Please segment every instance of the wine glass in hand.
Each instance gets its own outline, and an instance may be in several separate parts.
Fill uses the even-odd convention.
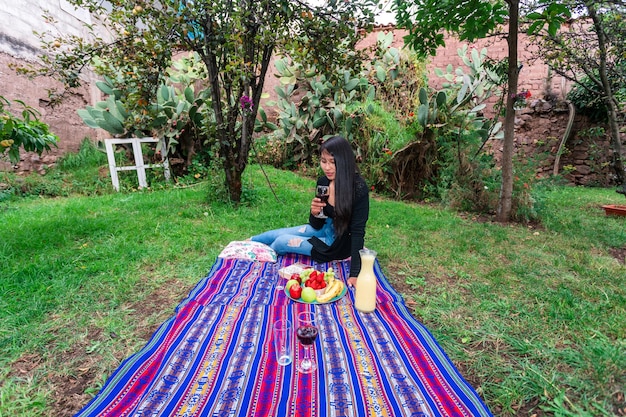
[[[320,199],[322,203],[327,203],[329,198],[329,186],[319,185],[316,188],[316,197]],[[316,217],[322,218],[326,218],[327,217],[324,213],[322,208],[320,212]]]
[[[311,312],[302,312],[298,314],[298,327],[296,332],[298,339],[304,348],[304,356],[299,362],[297,368],[299,372],[306,373],[310,373],[317,369],[317,365],[314,359],[311,357],[310,348],[316,340],[318,334],[318,330],[315,326],[315,314]]]

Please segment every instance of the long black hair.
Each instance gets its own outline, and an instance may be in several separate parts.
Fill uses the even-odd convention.
[[[355,195],[355,178],[358,171],[356,166],[355,155],[349,142],[341,136],[333,136],[325,141],[320,148],[320,152],[326,151],[333,156],[335,163],[335,218],[333,222],[336,235],[340,237],[348,228],[351,220],[352,214],[353,203]]]

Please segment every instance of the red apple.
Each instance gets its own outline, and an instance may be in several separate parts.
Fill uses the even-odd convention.
[[[302,291],[302,287],[298,284],[293,284],[289,289],[289,293],[292,298],[295,299],[299,299],[301,296]]]
[[[290,278],[291,280],[295,280],[299,282],[297,283],[301,283],[302,281],[300,275],[297,273],[293,273]]]

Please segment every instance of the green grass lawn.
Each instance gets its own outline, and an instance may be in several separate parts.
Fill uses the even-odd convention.
[[[373,196],[365,245],[377,251],[384,273],[402,294],[418,320],[425,324],[496,416],[615,416],[626,414],[626,267],[618,250],[626,251],[626,217],[605,217],[601,204],[626,203],[614,190],[566,187],[538,189],[534,195],[541,220],[539,225],[497,224],[430,205],[403,203]],[[276,201],[259,168],[253,165],[245,172],[248,203],[236,208],[210,199],[209,183],[182,188],[50,199],[9,200],[0,205],[0,416],[71,416],[87,403],[122,360],[141,348],[182,299],[209,270],[222,248],[231,240],[241,240],[266,229],[302,223],[306,220],[314,181],[288,172],[265,168],[280,201]]]

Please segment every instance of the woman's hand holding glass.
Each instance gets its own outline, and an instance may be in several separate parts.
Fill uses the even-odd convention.
[[[319,217],[323,214],[323,209],[326,205],[320,198],[316,197],[312,199],[311,208],[311,212],[314,216]]]
[[[323,213],[323,208],[329,200],[330,194],[330,187],[325,185],[316,185],[316,198],[312,201],[314,202],[317,200],[321,206],[317,212],[319,214],[313,214],[319,218],[324,218],[328,217]],[[313,210],[312,213],[316,213]]]
[[[315,216],[320,218],[324,218],[326,217],[323,212],[323,207],[327,204],[330,194],[330,187],[325,185],[316,185],[316,197],[312,200],[311,213]]]

